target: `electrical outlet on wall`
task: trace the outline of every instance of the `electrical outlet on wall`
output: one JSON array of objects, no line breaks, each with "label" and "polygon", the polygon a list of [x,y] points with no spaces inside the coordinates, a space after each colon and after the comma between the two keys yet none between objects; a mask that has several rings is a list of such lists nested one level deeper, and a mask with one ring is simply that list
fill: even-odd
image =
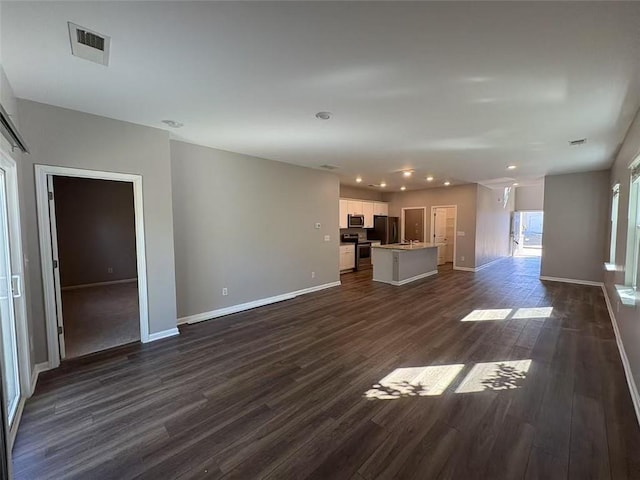
[{"label": "electrical outlet on wall", "polygon": [[107,270],[108,273],[111,274],[113,273],[113,267],[108,267]]},{"label": "electrical outlet on wall", "polygon": [[311,273],[311,277],[312,279],[315,278],[315,273],[313,270]]},{"label": "electrical outlet on wall", "polygon": [[228,294],[228,289],[229,288],[226,287],[222,288],[222,294],[223,296],[227,296]]},{"label": "electrical outlet on wall", "polygon": [[324,235],[324,241],[326,242],[330,242],[330,235]]},{"label": "electrical outlet on wall", "polygon": [[460,259],[462,261],[466,260],[465,259],[465,256],[461,256]]}]

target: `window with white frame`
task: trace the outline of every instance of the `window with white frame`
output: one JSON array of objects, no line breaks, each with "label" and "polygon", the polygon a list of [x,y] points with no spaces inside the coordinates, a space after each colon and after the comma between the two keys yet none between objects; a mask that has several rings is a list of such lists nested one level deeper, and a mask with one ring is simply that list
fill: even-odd
[{"label": "window with white frame", "polygon": [[638,284],[638,275],[640,259],[640,157],[632,165],[631,179],[629,201],[628,231],[627,238],[627,246],[625,272],[625,283],[636,288]]},{"label": "window with white frame", "polygon": [[619,190],[620,184],[618,183],[613,186],[612,194],[610,232],[610,248],[609,263],[615,265],[616,261],[616,252],[617,230],[618,209],[619,201]]}]

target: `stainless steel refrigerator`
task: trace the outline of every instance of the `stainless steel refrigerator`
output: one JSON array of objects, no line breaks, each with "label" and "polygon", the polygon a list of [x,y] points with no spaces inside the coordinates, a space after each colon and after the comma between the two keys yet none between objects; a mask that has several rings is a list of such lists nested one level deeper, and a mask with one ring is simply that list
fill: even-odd
[{"label": "stainless steel refrigerator", "polygon": [[374,216],[374,227],[368,231],[368,240],[380,240],[384,244],[390,244],[399,243],[399,217],[379,216]]}]

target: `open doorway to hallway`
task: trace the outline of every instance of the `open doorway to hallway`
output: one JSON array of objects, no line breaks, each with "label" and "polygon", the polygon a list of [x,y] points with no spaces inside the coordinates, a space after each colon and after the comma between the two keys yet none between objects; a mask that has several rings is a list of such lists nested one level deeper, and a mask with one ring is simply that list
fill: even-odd
[{"label": "open doorway to hallway", "polygon": [[73,358],[140,340],[140,326],[134,199],[133,183],[129,182],[64,176],[51,176],[51,222],[52,238],[57,245],[58,257],[59,292],[58,299],[61,303],[62,333],[60,340],[61,358]]},{"label": "open doorway to hallway", "polygon": [[543,211],[516,211],[512,213],[511,243],[512,249],[512,256],[521,257],[540,257],[542,253],[543,219]]}]

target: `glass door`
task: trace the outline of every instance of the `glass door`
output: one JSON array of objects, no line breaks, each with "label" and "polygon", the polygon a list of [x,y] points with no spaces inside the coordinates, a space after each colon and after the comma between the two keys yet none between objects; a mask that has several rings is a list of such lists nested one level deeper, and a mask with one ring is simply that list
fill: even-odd
[{"label": "glass door", "polygon": [[9,425],[13,423],[16,411],[20,398],[20,390],[16,325],[13,305],[11,259],[9,245],[9,232],[7,202],[6,175],[4,170],[0,169],[0,331],[2,338],[2,362],[5,393],[4,406]]}]

